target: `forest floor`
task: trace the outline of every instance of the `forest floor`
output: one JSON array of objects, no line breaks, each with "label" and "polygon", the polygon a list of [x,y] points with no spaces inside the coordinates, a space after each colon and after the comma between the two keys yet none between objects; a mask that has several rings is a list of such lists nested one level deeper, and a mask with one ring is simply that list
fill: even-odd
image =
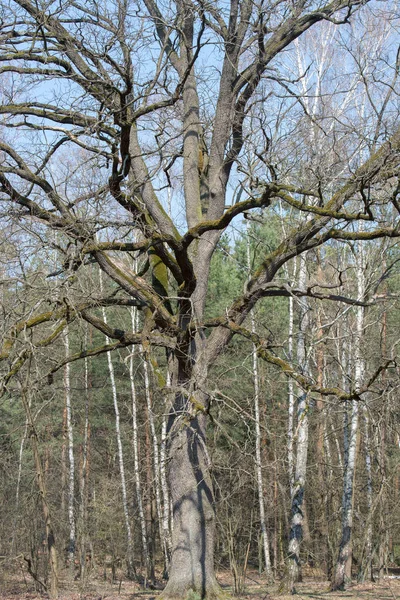
[{"label": "forest floor", "polygon": [[[274,586],[268,585],[264,579],[259,577],[258,572],[248,571],[243,592],[234,596],[232,586],[233,582],[230,572],[218,573],[218,579],[226,591],[239,600],[291,600],[295,598],[302,600],[400,600],[400,578],[388,577],[379,582],[358,584],[354,583],[346,591],[333,593],[329,591],[329,583],[323,580],[309,577],[297,586],[297,592],[296,596],[279,594],[278,585]],[[143,590],[133,582],[122,579],[112,584],[108,581],[102,581],[98,579],[91,579],[83,590],[78,581],[69,585],[65,578],[60,585],[59,600],[156,600],[161,591]],[[32,583],[27,576],[21,578],[21,574],[0,574],[0,600],[46,600],[49,596],[45,593],[35,592]]]}]

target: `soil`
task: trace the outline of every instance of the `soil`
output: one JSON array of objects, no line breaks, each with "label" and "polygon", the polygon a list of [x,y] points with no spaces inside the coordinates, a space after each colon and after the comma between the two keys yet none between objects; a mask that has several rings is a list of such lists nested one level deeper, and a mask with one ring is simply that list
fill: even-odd
[{"label": "soil", "polygon": [[[317,577],[306,577],[304,581],[296,586],[297,592],[296,596],[279,594],[278,585],[270,585],[255,571],[248,571],[243,592],[234,596],[232,584],[232,577],[230,572],[221,572],[217,575],[219,581],[228,594],[242,600],[292,600],[296,598],[300,600],[400,600],[400,576],[385,577],[381,582],[355,584],[350,585],[346,591],[334,592],[329,592],[329,583]],[[69,583],[65,572],[65,577],[60,583],[60,589],[59,600],[157,600],[160,590],[145,590],[135,583],[122,578],[113,583],[92,577],[83,590],[79,581]],[[34,590],[34,586],[28,575],[21,577],[21,573],[12,574],[2,572],[0,576],[0,600],[48,600],[48,595],[44,592],[40,593]]]}]

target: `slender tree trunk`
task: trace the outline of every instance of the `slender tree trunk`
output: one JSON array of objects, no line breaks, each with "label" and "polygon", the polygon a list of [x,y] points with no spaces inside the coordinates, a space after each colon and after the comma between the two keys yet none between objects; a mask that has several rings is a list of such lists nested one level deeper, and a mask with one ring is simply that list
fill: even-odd
[{"label": "slender tree trunk", "polygon": [[[68,444],[69,473],[68,480],[68,509],[69,531],[68,556],[70,576],[73,580],[74,574],[74,566],[76,539],[74,506],[75,494],[74,485],[75,475],[74,445],[71,412],[71,392],[70,369],[70,364],[68,361],[64,368],[64,385],[65,393],[66,421]],[[69,357],[69,334],[67,329],[65,334],[64,341],[66,357]]]},{"label": "slender tree trunk", "polygon": [[[308,394],[301,392],[298,398],[297,409],[297,436],[295,476],[291,506],[291,519],[288,554],[288,568],[286,585],[291,593],[295,592],[295,583],[299,581],[301,577],[300,548],[303,536],[304,522],[304,499],[307,465],[308,443],[308,432],[309,420],[308,416],[309,404]],[[307,357],[305,337],[308,329],[309,321],[309,309],[307,301],[303,298],[300,305],[299,318],[299,327],[297,349],[297,360],[299,367],[303,372],[307,372]],[[300,257],[299,278],[299,289],[305,289],[307,281],[306,253]]]},{"label": "slender tree trunk", "polygon": [[[136,578],[136,574],[134,564],[134,550],[133,541],[128,504],[128,498],[126,482],[124,460],[121,434],[120,423],[120,415],[119,411],[117,391],[111,354],[111,352],[107,352],[107,357],[110,380],[112,389],[112,393],[115,417],[115,425],[117,442],[119,466],[121,482],[122,498],[126,532],[127,538],[127,572],[129,578]],[[102,311],[103,321],[107,323],[106,311],[103,307]],[[99,274],[100,278],[100,288],[102,291],[102,279],[100,270]],[[110,342],[109,338],[105,336],[107,345]]]},{"label": "slender tree trunk", "polygon": [[50,597],[55,600],[58,596],[58,565],[57,552],[55,542],[55,538],[49,506],[47,496],[47,492],[42,464],[40,457],[38,446],[38,439],[31,412],[30,404],[26,396],[25,390],[22,390],[21,396],[26,416],[31,443],[36,472],[37,481],[42,503],[42,508],[44,517],[50,570]]},{"label": "slender tree trunk", "polygon": [[278,468],[277,435],[275,431],[274,440],[274,468],[273,470],[274,474],[273,497],[273,508],[274,522],[273,545],[273,566],[275,580],[277,578],[279,565],[278,548],[279,539],[278,538],[280,532],[279,517],[278,490]]},{"label": "slender tree trunk", "polygon": [[128,498],[126,482],[124,460],[120,424],[120,418],[117,393],[113,364],[112,363],[111,353],[109,351],[107,355],[109,372],[113,398],[115,417],[115,424],[117,441],[119,465],[124,513],[125,523],[127,538],[127,557],[128,577],[132,578],[136,577],[133,558],[134,554],[133,549],[133,540],[128,507]]},{"label": "slender tree trunk", "polygon": [[[326,470],[324,467],[325,460],[324,451],[324,443],[326,428],[326,421],[323,401],[321,397],[318,397],[316,402],[317,422],[316,457],[318,487],[320,504],[322,508],[320,515],[318,526],[318,546],[316,554],[320,559],[323,564],[328,578],[331,576],[331,566],[329,541],[328,510],[328,500],[329,492],[327,491]],[[322,324],[320,311],[318,311],[317,320],[318,330],[317,335],[317,339],[319,343],[317,347],[317,380],[318,386],[322,387],[325,383],[324,378],[324,352],[322,342]],[[322,284],[322,278],[319,266],[319,278]]]},{"label": "slender tree trunk", "polygon": [[367,579],[373,581],[372,567],[373,551],[373,498],[372,475],[371,452],[370,433],[368,412],[365,405],[363,409],[364,424],[365,428],[364,433],[364,442],[365,464],[367,480],[366,491],[367,507],[368,509],[366,522],[365,543],[364,553],[365,558],[362,562],[360,575],[362,580]]},{"label": "slender tree trunk", "polygon": [[[258,366],[257,347],[253,342],[252,347],[252,367],[253,375],[254,397],[255,432],[256,436],[255,443],[255,461],[259,506],[261,534],[264,554],[265,568],[265,572],[268,577],[272,575],[269,545],[269,537],[266,523],[264,497],[261,451],[260,405],[260,392]],[[249,235],[247,235],[247,259],[249,275],[251,271],[250,244]],[[253,309],[250,314],[251,322],[251,330],[253,334],[256,333],[256,328],[254,312]]]},{"label": "slender tree trunk", "polygon": [[[137,417],[137,399],[134,375],[134,352],[132,352],[129,358],[129,370],[131,387],[132,407],[133,448],[134,462],[134,473],[136,492],[136,496],[141,530],[142,546],[143,559],[146,570],[146,577],[149,578],[149,557],[146,528],[146,523],[143,506],[142,492],[140,475],[139,460],[138,430]],[[137,324],[137,312],[135,308],[131,308],[132,331],[135,332]]]},{"label": "slender tree trunk", "polygon": [[[167,419],[166,415],[163,415],[162,422],[161,436],[160,453],[160,473],[163,502],[163,507],[162,524],[164,540],[166,545],[166,549],[168,564],[168,568],[171,555],[171,546],[170,515],[170,497],[167,480],[167,473],[166,469],[167,461]],[[163,576],[167,577],[168,569],[167,569]]]},{"label": "slender tree trunk", "polygon": [[62,520],[65,516],[66,496],[67,468],[67,444],[68,440],[67,421],[67,409],[65,401],[64,404],[63,412],[62,433],[62,438],[63,438],[61,450],[61,507],[60,505]]},{"label": "slender tree trunk", "polygon": [[23,451],[28,432],[28,421],[26,418],[24,432],[20,444],[18,463],[18,469],[16,490],[15,501],[15,515],[13,525],[13,531],[12,536],[11,549],[12,555],[16,555],[17,551],[17,536],[19,513],[20,487],[21,485],[22,467]]},{"label": "slender tree trunk", "polygon": [[[143,363],[145,390],[146,401],[153,451],[154,485],[156,505],[157,517],[159,528],[160,539],[164,557],[164,571],[167,573],[169,561],[167,542],[164,536],[163,519],[161,504],[161,493],[160,470],[160,458],[158,442],[156,431],[152,402],[151,388],[150,383],[150,364],[145,355]],[[142,348],[139,349],[143,352]]]},{"label": "slender tree trunk", "polygon": [[[294,448],[293,444],[294,440],[294,422],[295,408],[294,385],[293,379],[289,377],[288,386],[288,431],[287,444],[288,466],[290,494],[292,498],[293,495],[294,481]],[[288,359],[291,364],[293,360],[293,340],[294,318],[294,301],[293,296],[289,296],[289,324],[288,347]]]},{"label": "slender tree trunk", "polygon": [[335,576],[332,587],[334,589],[344,589],[345,585],[351,580],[352,554],[352,537],[353,515],[354,487],[354,480],[357,444],[358,422],[358,403],[355,399],[352,403],[352,413],[349,434],[348,454],[344,480],[344,486],[342,504],[342,535],[339,552],[339,556],[336,565]]},{"label": "slender tree trunk", "polygon": [[150,583],[154,582],[155,578],[155,540],[156,534],[154,524],[153,480],[151,454],[152,454],[148,413],[147,406],[146,409],[146,416],[147,418],[145,428],[145,453],[146,475],[146,499],[145,506],[147,539],[148,541],[148,571],[147,576]]},{"label": "slender tree trunk", "polygon": [[[351,581],[352,559],[352,538],[355,470],[356,465],[357,443],[359,412],[359,400],[352,400],[352,407],[350,428],[345,427],[345,468],[342,507],[342,534],[334,579],[332,583],[332,589],[344,589],[347,583]],[[358,306],[356,310],[356,331],[354,349],[353,348],[355,367],[355,386],[357,390],[361,387],[364,369],[364,362],[362,356],[362,344],[364,325],[364,307]],[[357,243],[357,298],[364,301],[365,289],[365,279],[363,253],[362,245]]]},{"label": "slender tree trunk", "polygon": [[85,399],[85,414],[83,440],[82,453],[82,463],[80,481],[80,530],[81,534],[80,549],[80,578],[83,585],[85,584],[87,572],[86,566],[87,560],[87,533],[88,529],[87,516],[89,468],[89,452],[90,430],[89,417],[90,397],[89,390],[90,386],[89,375],[89,362],[87,356],[84,360],[84,377]]},{"label": "slender tree trunk", "polygon": [[[387,423],[388,411],[386,402],[385,414],[382,420],[380,436],[378,444],[378,452],[380,467],[380,481],[381,491],[379,505],[379,536],[378,559],[378,578],[381,579],[383,578],[387,560],[388,550],[388,529],[386,523],[387,509],[388,511],[386,485],[387,471],[386,443],[387,427]],[[381,356],[385,357],[387,353],[387,312],[385,308],[382,317],[381,342]],[[384,388],[385,386],[386,372],[382,373],[382,382]],[[383,270],[386,271],[386,262],[384,258],[383,265]],[[385,286],[384,293],[387,294],[387,286]]]},{"label": "slender tree trunk", "polygon": [[[256,453],[255,457],[259,506],[261,534],[262,538],[265,564],[265,572],[267,576],[271,576],[271,563],[269,545],[269,537],[266,523],[264,499],[264,490],[262,472],[261,449],[260,407],[260,396],[259,383],[258,366],[257,349],[255,344],[253,344],[252,352],[253,364],[254,401],[255,426],[256,440]],[[251,322],[252,332],[255,333],[255,323],[254,314],[252,311],[251,316]]]}]

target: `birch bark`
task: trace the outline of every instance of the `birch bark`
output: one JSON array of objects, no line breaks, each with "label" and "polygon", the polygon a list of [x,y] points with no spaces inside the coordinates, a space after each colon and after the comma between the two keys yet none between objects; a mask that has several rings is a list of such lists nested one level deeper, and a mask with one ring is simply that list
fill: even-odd
[{"label": "birch bark", "polygon": [[[291,507],[291,519],[289,539],[288,558],[287,586],[291,593],[295,593],[295,584],[301,576],[300,549],[303,533],[305,515],[304,510],[304,499],[307,465],[309,419],[308,415],[309,407],[308,395],[301,390],[297,402],[297,434],[296,457],[295,476],[292,494]],[[303,298],[300,303],[299,314],[299,328],[297,342],[297,362],[302,372],[306,374],[308,360],[306,346],[306,335],[309,325],[309,308],[307,300]],[[300,256],[299,273],[299,289],[305,289],[307,281],[307,269],[306,264],[307,252]]]},{"label": "birch bark", "polygon": [[[271,562],[269,546],[269,537],[266,522],[264,498],[264,489],[262,468],[261,449],[260,407],[260,394],[258,364],[257,349],[256,344],[252,343],[252,368],[254,392],[254,406],[255,428],[255,463],[257,483],[259,507],[261,536],[263,547],[265,566],[265,572],[267,576],[271,576],[272,572],[271,567]],[[249,229],[247,226],[246,246],[248,271],[250,278],[251,270],[250,242],[249,233]],[[256,326],[254,313],[253,309],[250,314],[251,324],[251,329],[252,333],[256,333]]]},{"label": "birch bark", "polygon": [[[74,447],[71,406],[71,389],[70,364],[68,361],[64,368],[64,384],[66,412],[66,421],[68,444],[69,475],[68,478],[68,508],[69,530],[68,556],[69,564],[70,578],[74,579],[74,567],[76,540],[75,515],[74,505],[75,497],[75,470]],[[67,358],[70,354],[69,341],[69,333],[67,327],[64,338],[65,352]]]},{"label": "birch bark", "polygon": [[[132,352],[129,358],[129,371],[131,387],[132,409],[133,450],[134,464],[134,475],[135,479],[136,495],[141,531],[142,547],[143,559],[146,569],[147,578],[150,577],[149,555],[148,548],[146,527],[146,523],[143,506],[142,491],[139,463],[138,427],[137,420],[137,398],[134,371],[134,360],[135,352]],[[137,312],[135,308],[131,308],[131,316],[132,330],[134,333],[137,329]]]},{"label": "birch bark", "polygon": [[[89,359],[85,356],[84,363],[84,377],[85,399],[85,410],[84,429],[82,453],[82,463],[80,481],[80,530],[81,534],[80,549],[80,577],[82,585],[85,584],[87,572],[87,555],[86,551],[87,539],[87,532],[88,526],[87,519],[88,489],[88,479],[89,471],[88,466],[90,429],[89,420],[89,405],[90,401],[89,390]],[[85,344],[87,348],[87,331],[85,337]]]},{"label": "birch bark", "polygon": [[[336,565],[332,589],[343,589],[351,581],[352,559],[352,540],[353,518],[354,483],[357,453],[357,443],[359,416],[359,400],[353,400],[351,404],[351,419],[349,428],[345,425],[345,465],[342,504],[342,533],[338,557]],[[353,350],[355,369],[355,390],[361,389],[364,369],[364,361],[362,355],[362,343],[364,327],[364,307],[358,306],[356,310],[356,331]],[[364,300],[365,292],[365,278],[363,248],[358,242],[356,261],[357,295],[358,300]]]},{"label": "birch bark", "polygon": [[[128,506],[128,498],[126,482],[123,450],[120,423],[120,417],[117,391],[111,353],[107,351],[107,358],[113,401],[115,417],[115,424],[117,443],[119,466],[121,482],[122,498],[124,516],[127,539],[127,567],[128,577],[133,579],[137,577],[134,565],[134,552],[133,539]],[[107,324],[107,317],[105,309],[102,309],[103,322]],[[99,271],[100,288],[102,292],[102,278],[101,271]],[[106,344],[110,342],[108,336],[105,336]]]},{"label": "birch bark", "polygon": [[[164,559],[164,570],[167,571],[169,561],[167,543],[164,535],[163,518],[161,503],[160,461],[160,457],[158,441],[155,425],[150,382],[150,367],[149,362],[146,356],[144,356],[143,363],[145,390],[147,408],[153,451],[154,488],[155,491],[156,507],[160,538]],[[144,355],[142,346],[140,346],[140,352]]]}]

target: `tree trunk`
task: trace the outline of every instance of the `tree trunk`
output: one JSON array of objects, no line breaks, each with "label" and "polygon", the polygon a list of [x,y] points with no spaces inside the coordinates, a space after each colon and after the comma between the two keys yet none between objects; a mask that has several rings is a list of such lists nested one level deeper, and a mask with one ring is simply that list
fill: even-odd
[{"label": "tree trunk", "polygon": [[[345,467],[342,504],[342,535],[332,588],[333,590],[342,589],[351,581],[352,559],[352,537],[355,469],[356,463],[359,410],[359,400],[353,400],[350,428],[345,425],[344,432]],[[361,387],[364,369],[364,363],[361,351],[364,326],[364,307],[358,305],[356,313],[356,331],[354,349],[355,373],[355,384],[356,390]],[[358,244],[357,265],[357,295],[359,300],[364,300],[365,290],[365,282],[364,263],[361,244]]]},{"label": "tree trunk", "polygon": [[45,523],[47,545],[49,556],[50,578],[50,598],[55,600],[58,596],[58,565],[57,552],[55,544],[55,537],[53,529],[51,516],[47,498],[47,493],[42,464],[39,453],[37,435],[33,420],[29,402],[24,389],[21,395],[30,434],[31,443],[35,466],[38,485],[42,503],[42,507]]},{"label": "tree trunk", "polygon": [[365,428],[364,437],[365,464],[367,479],[366,492],[368,513],[367,511],[365,538],[364,556],[361,565],[361,572],[359,576],[361,580],[368,579],[373,582],[372,564],[373,544],[373,516],[374,512],[373,501],[372,473],[371,454],[370,432],[368,410],[366,406],[363,406],[363,412]]},{"label": "tree trunk", "polygon": [[[107,351],[107,357],[112,393],[115,417],[115,427],[116,431],[119,466],[121,482],[122,500],[127,540],[127,571],[128,577],[134,579],[136,576],[133,557],[134,557],[134,552],[133,539],[128,506],[128,498],[125,474],[125,469],[121,434],[120,423],[120,415],[119,411],[117,391],[112,360],[111,353]],[[106,311],[103,307],[102,314],[104,322],[107,323]],[[102,274],[99,270],[100,286],[102,292]],[[109,337],[105,336],[107,345],[110,342]]]},{"label": "tree trunk", "polygon": [[358,400],[352,401],[352,414],[350,430],[348,451],[347,464],[345,471],[342,507],[343,514],[342,519],[342,535],[339,552],[332,589],[344,589],[347,582],[351,581],[352,553],[352,537],[353,515],[353,496],[355,468],[357,444],[358,418]]},{"label": "tree trunk", "polygon": [[[269,545],[269,537],[266,523],[264,497],[261,451],[260,407],[260,392],[258,366],[257,347],[253,342],[252,347],[252,365],[254,393],[254,407],[255,429],[256,438],[255,443],[255,462],[257,483],[259,507],[261,536],[263,545],[265,566],[265,572],[268,577],[272,575]],[[249,235],[247,235],[247,259],[249,274],[251,273],[250,244]],[[252,334],[256,333],[256,326],[255,322],[254,311],[250,311],[251,327]]]},{"label": "tree trunk", "polygon": [[[131,386],[132,408],[133,445],[134,470],[134,474],[136,491],[136,495],[141,531],[143,559],[145,565],[147,578],[149,575],[149,558],[147,538],[146,527],[146,522],[143,508],[143,504],[139,464],[138,428],[137,421],[137,402],[136,389],[134,377],[134,352],[130,354],[129,370]],[[135,308],[131,308],[132,331],[135,332],[137,328],[136,326],[137,312]]]},{"label": "tree trunk", "polygon": [[[90,400],[89,391],[90,385],[88,363],[87,356],[84,360],[84,376],[85,398],[85,415],[82,454],[82,462],[80,478],[80,532],[81,536],[80,545],[80,576],[81,584],[84,586],[87,572],[86,566],[87,560],[87,555],[86,551],[88,526],[87,519],[88,492],[89,474],[89,447],[90,437],[89,408]],[[87,335],[85,335],[85,344],[87,347]]]},{"label": "tree trunk", "polygon": [[216,580],[214,572],[214,544],[215,518],[212,485],[210,473],[210,465],[205,443],[206,417],[203,411],[207,400],[204,395],[197,391],[189,394],[178,393],[168,421],[168,476],[173,508],[172,552],[167,586],[162,594],[162,598],[185,598],[191,589],[203,599],[222,597],[222,591]]},{"label": "tree trunk", "polygon": [[[328,502],[329,493],[327,489],[327,475],[325,466],[326,462],[324,454],[324,444],[326,428],[326,416],[323,399],[320,395],[316,400],[317,418],[316,461],[318,478],[318,489],[320,502],[322,508],[318,524],[318,546],[316,549],[316,554],[323,565],[328,578],[331,576],[331,567],[329,537],[329,517]],[[324,351],[322,343],[322,323],[320,311],[318,309],[317,321],[318,327],[317,338],[319,342],[317,349],[317,383],[321,388],[325,385],[324,371],[325,371]],[[321,270],[319,265],[318,275],[321,282],[323,282]]]},{"label": "tree trunk", "polygon": [[[309,401],[307,393],[303,392],[299,394],[297,409],[297,436],[296,459],[295,477],[292,495],[291,512],[291,522],[289,538],[288,559],[288,568],[286,586],[291,593],[295,593],[295,583],[301,579],[300,548],[303,534],[305,514],[304,507],[304,496],[307,465],[308,443],[308,422]],[[298,341],[297,346],[297,360],[300,368],[303,372],[307,372],[307,364],[308,360],[305,340],[309,319],[309,309],[307,301],[303,298],[300,305]],[[300,256],[299,279],[299,287],[305,290],[307,281],[306,254]]]},{"label": "tree trunk", "polygon": [[108,364],[111,383],[114,406],[115,418],[115,426],[116,430],[118,454],[123,506],[123,508],[127,538],[127,567],[128,577],[133,578],[135,577],[135,571],[133,559],[133,540],[128,505],[128,498],[126,482],[123,452],[120,425],[120,420],[117,393],[111,354],[107,353]]},{"label": "tree trunk", "polygon": [[[161,504],[160,462],[159,448],[155,425],[152,403],[152,398],[150,380],[151,364],[145,355],[143,363],[146,403],[153,449],[154,486],[156,505],[157,517],[159,529],[160,540],[163,552],[164,560],[164,572],[167,572],[169,561],[167,542],[164,536],[163,519]],[[140,347],[141,354],[143,351],[142,347]]]},{"label": "tree trunk", "polygon": [[[74,506],[75,494],[74,486],[75,476],[74,444],[71,414],[71,395],[70,372],[70,364],[68,361],[64,368],[64,383],[65,395],[66,417],[66,423],[68,443],[69,474],[68,479],[68,509],[69,531],[68,554],[69,569],[70,573],[70,578],[74,579],[74,566],[76,539]],[[64,340],[66,356],[69,357],[69,335],[67,328]]]},{"label": "tree trunk", "polygon": [[167,473],[166,469],[167,461],[167,419],[165,415],[163,415],[161,435],[160,454],[160,467],[161,485],[163,500],[163,506],[162,525],[164,540],[166,546],[167,560],[167,569],[164,575],[166,577],[168,572],[171,553],[171,543],[172,545],[170,527],[170,497],[167,480]]},{"label": "tree trunk", "polygon": [[146,526],[146,537],[148,541],[148,555],[147,578],[150,583],[153,583],[155,579],[155,536],[154,517],[153,494],[153,480],[151,460],[151,445],[149,425],[149,419],[146,411],[147,420],[145,426],[145,446],[146,482],[147,491],[145,500]]},{"label": "tree trunk", "polygon": [[21,485],[22,467],[23,451],[28,432],[28,421],[26,418],[24,432],[20,444],[18,464],[18,469],[16,490],[15,499],[15,515],[13,525],[13,529],[11,547],[11,551],[14,556],[17,552],[17,535],[19,515],[20,483]]}]

